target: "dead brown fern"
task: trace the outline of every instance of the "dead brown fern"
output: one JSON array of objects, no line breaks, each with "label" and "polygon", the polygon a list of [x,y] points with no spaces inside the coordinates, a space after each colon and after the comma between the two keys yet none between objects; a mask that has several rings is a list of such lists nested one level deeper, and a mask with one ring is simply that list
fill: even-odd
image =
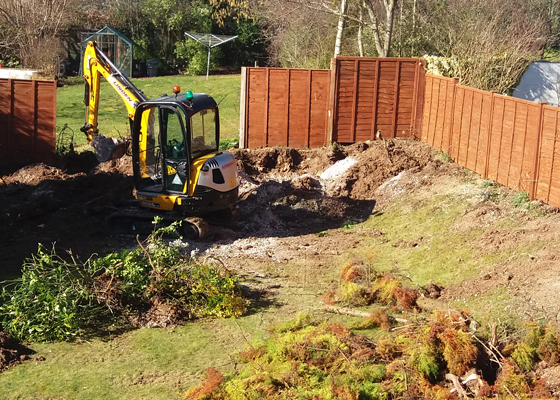
[{"label": "dead brown fern", "polygon": [[219,389],[220,385],[224,378],[224,376],[219,373],[217,369],[213,367],[210,367],[205,370],[205,378],[199,386],[190,389],[182,396],[188,400],[200,400],[205,398],[213,393]]}]

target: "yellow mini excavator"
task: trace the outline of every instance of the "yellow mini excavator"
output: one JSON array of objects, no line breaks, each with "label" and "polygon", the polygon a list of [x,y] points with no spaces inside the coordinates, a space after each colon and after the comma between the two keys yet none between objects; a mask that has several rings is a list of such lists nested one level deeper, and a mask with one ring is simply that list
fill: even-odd
[{"label": "yellow mini excavator", "polygon": [[[227,216],[231,206],[235,204],[238,198],[239,181],[236,160],[231,153],[219,151],[219,117],[218,106],[214,99],[206,94],[181,93],[178,85],[173,88],[174,95],[164,95],[158,99],[150,100],[99,50],[94,40],[87,44],[83,60],[83,75],[85,79],[85,101],[86,107],[85,124],[81,129],[94,149],[97,158],[101,162],[122,157],[127,147],[131,149],[133,163],[134,195],[142,207],[167,211],[166,220],[185,219],[183,234],[191,238],[203,237],[207,228],[201,218],[209,214]],[[105,78],[118,93],[126,105],[131,129],[131,143],[99,135],[97,123],[101,75]],[[124,213],[120,217],[134,231],[140,224],[138,220],[151,223],[152,216],[140,213]]]}]

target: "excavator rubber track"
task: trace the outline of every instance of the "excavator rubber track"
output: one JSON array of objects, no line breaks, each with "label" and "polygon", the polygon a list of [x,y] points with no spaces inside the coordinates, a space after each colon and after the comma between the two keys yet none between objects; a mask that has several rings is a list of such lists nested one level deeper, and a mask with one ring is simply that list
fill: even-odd
[{"label": "excavator rubber track", "polygon": [[[178,233],[184,238],[190,240],[200,240],[205,238],[209,232],[209,225],[203,218],[197,217],[189,217],[176,213],[167,213],[163,214],[137,208],[132,209],[126,209],[117,211],[109,216],[109,224],[114,232],[120,234],[149,235],[155,230],[161,228],[166,227],[177,221],[181,221],[180,227]],[[160,222],[156,224],[153,223],[156,216],[161,217]]]}]

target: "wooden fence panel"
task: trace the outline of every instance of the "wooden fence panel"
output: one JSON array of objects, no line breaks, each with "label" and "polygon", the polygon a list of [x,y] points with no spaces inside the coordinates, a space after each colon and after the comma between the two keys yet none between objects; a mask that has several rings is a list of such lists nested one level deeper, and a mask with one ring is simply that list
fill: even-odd
[{"label": "wooden fence panel", "polygon": [[418,138],[434,147],[449,153],[450,135],[451,130],[453,103],[455,87],[457,80],[430,75],[426,75],[426,83],[424,95],[425,99],[425,105],[423,111],[422,133]]},{"label": "wooden fence panel", "polygon": [[555,107],[545,106],[542,113],[540,151],[540,156],[538,160],[538,178],[536,188],[536,198],[560,208],[560,196],[558,184],[560,177],[560,109]]},{"label": "wooden fence panel", "polygon": [[55,158],[56,134],[56,81],[19,80],[11,79],[0,79],[0,127],[0,161],[24,163],[24,162],[36,162],[53,163]]},{"label": "wooden fence panel", "polygon": [[377,131],[387,138],[415,136],[421,129],[422,120],[423,94],[419,92],[424,89],[424,73],[422,60],[416,59],[340,57],[333,62],[334,73],[333,116],[332,141],[344,143],[375,139]]},{"label": "wooden fence panel", "polygon": [[[450,79],[427,75],[421,140],[448,153],[458,164],[515,190],[528,192],[531,197],[550,198],[548,191],[554,192],[554,183],[550,180],[556,171],[554,150],[553,135],[546,133],[541,138],[541,130],[557,129],[556,113],[547,108],[543,114],[543,105],[458,85]],[[539,148],[545,151],[539,156]]]},{"label": "wooden fence panel", "polygon": [[288,146],[288,117],[290,97],[289,95],[290,79],[290,70],[285,70],[269,69],[268,104],[268,120],[267,131],[268,135],[267,146],[277,146],[281,145]]},{"label": "wooden fence panel", "polygon": [[329,112],[329,96],[331,83],[329,70],[312,70],[311,74],[310,111],[307,146],[313,148],[324,146],[330,144],[327,133],[328,129]]},{"label": "wooden fence panel", "polygon": [[315,147],[326,145],[326,140],[330,74],[330,70],[308,70],[269,68],[243,68],[242,75],[243,88],[242,95],[240,138],[243,147],[251,148],[272,146]]}]

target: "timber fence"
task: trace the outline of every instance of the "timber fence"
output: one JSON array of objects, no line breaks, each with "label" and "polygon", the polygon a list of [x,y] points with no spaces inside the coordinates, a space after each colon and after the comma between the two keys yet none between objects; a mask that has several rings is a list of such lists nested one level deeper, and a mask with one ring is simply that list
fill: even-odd
[{"label": "timber fence", "polygon": [[481,175],[515,190],[528,192],[530,199],[538,199],[553,206],[560,207],[560,108],[483,91],[459,85],[457,80],[427,74],[426,81],[422,130],[419,139],[438,149],[445,151],[456,163]]},{"label": "timber fence", "polygon": [[5,79],[0,79],[0,162],[15,162],[19,163],[38,162],[53,163],[55,158],[56,130],[56,81]]},{"label": "timber fence", "polygon": [[423,61],[419,59],[340,57],[332,60],[331,70],[313,70],[266,68],[243,68],[241,86],[240,146],[250,148],[283,145],[303,148],[324,146],[333,142],[348,143],[376,138],[378,132],[386,138],[411,137],[420,127],[422,117],[424,74]]}]

